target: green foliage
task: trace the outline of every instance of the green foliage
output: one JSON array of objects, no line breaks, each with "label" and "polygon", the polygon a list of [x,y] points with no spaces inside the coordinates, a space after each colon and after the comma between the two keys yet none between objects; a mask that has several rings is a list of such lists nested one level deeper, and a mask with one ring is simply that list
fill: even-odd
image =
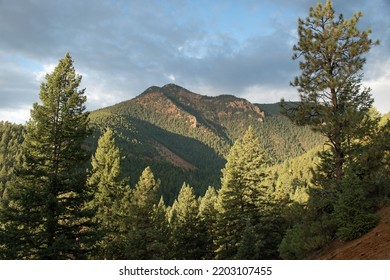
[{"label": "green foliage", "polygon": [[369,201],[362,185],[362,181],[353,174],[349,174],[343,178],[343,183],[342,190],[334,206],[333,218],[337,227],[336,236],[345,241],[351,240],[359,237],[366,233],[378,224],[378,218],[373,212]]},{"label": "green foliage", "polygon": [[105,187],[111,183],[115,183],[118,179],[120,174],[120,154],[119,149],[116,145],[113,136],[113,132],[111,129],[107,129],[105,133],[99,138],[97,148],[95,154],[92,158],[92,171],[87,183],[92,184],[98,184],[103,187]]},{"label": "green foliage", "polygon": [[[153,173],[148,166],[142,173],[136,186],[132,193],[130,211],[127,218],[127,245],[125,248],[125,259],[150,259],[156,256],[155,248],[156,246],[155,242],[156,230],[158,230],[158,224],[154,225],[153,220],[158,218],[154,215],[157,215],[155,207],[159,204],[158,194],[157,192],[160,185],[160,180],[156,180]],[[159,210],[162,211],[161,204]]]},{"label": "green foliage", "polygon": [[[377,146],[381,138],[377,135],[374,142],[370,142],[362,151],[360,159],[344,168],[345,175],[338,181],[330,175],[326,185],[321,187],[309,187],[309,199],[305,205],[305,212],[293,213],[290,219],[296,220],[286,234],[279,248],[281,256],[288,259],[302,259],[310,253],[324,246],[333,239],[349,240],[357,238],[366,233],[377,224],[378,219],[374,212],[383,204],[383,197],[387,195],[384,187],[388,181],[388,175],[385,175],[383,168],[384,149],[382,145]],[[316,177],[319,172],[329,174],[332,155],[328,152],[323,152],[323,161],[315,172]]]},{"label": "green foliage", "polygon": [[380,161],[374,160],[375,154],[373,158],[370,158],[370,162],[376,162],[378,167],[375,176],[377,179],[378,184],[377,185],[376,191],[378,194],[378,196],[390,197],[390,137],[390,121],[387,117],[386,123],[382,126],[381,126],[377,136],[374,142],[374,146],[376,151],[380,153],[380,158],[379,156]]},{"label": "green foliage", "polygon": [[[377,43],[368,38],[370,30],[362,31],[358,30],[357,25],[362,14],[357,12],[350,20],[345,20],[342,14],[336,17],[331,1],[327,1],[325,6],[319,3],[315,9],[311,7],[309,15],[305,20],[299,18],[298,30],[299,42],[293,47],[294,53],[294,59],[303,58],[300,62],[301,75],[295,79],[292,85],[298,88],[301,100],[299,104],[291,108],[284,106],[286,114],[296,123],[302,125],[310,125],[312,129],[319,132],[328,138],[328,143],[331,147],[334,163],[333,173],[338,179],[342,176],[345,163],[351,149],[350,145],[363,134],[367,132],[367,127],[371,125],[365,118],[373,102],[369,88],[361,89],[362,69],[366,60],[363,55],[369,51],[371,47]],[[356,127],[356,123],[362,124]]]},{"label": "green foliage", "polygon": [[254,228],[251,223],[250,220],[247,220],[243,234],[242,238],[238,246],[237,254],[236,255],[236,259],[241,260],[255,260],[259,258],[259,253],[257,250],[256,238],[256,234]]},{"label": "green foliage", "polygon": [[199,203],[194,194],[192,187],[184,183],[180,191],[178,196],[173,205],[170,212],[170,224],[172,231],[172,237],[171,244],[172,242],[173,259],[201,259],[205,257],[207,248],[207,231],[199,216]]},{"label": "green foliage", "polygon": [[199,209],[199,213],[200,221],[206,229],[207,236],[206,239],[206,255],[203,257],[206,259],[215,259],[215,253],[216,248],[214,242],[217,236],[216,222],[217,220],[217,204],[218,196],[216,191],[213,187],[209,187],[203,197],[200,198]]},{"label": "green foliage", "polygon": [[281,257],[287,259],[304,259],[309,253],[321,248],[327,244],[336,237],[342,240],[347,241],[361,236],[366,233],[377,224],[378,218],[374,212],[373,199],[364,188],[364,181],[353,173],[351,169],[347,169],[347,174],[343,178],[340,186],[329,188],[318,189],[314,188],[310,189],[310,198],[304,212],[299,211],[292,215],[292,219],[297,221],[288,229],[284,238],[279,247]]},{"label": "green foliage", "polygon": [[381,127],[385,126],[389,121],[390,119],[390,112],[386,114],[385,114],[381,117],[380,124]]},{"label": "green foliage", "polygon": [[216,256],[219,259],[233,259],[237,253],[237,246],[242,238],[243,231],[247,219],[250,219],[252,215],[257,217],[259,210],[259,200],[264,196],[262,184],[266,176],[264,172],[266,161],[264,157],[264,153],[259,146],[258,139],[254,137],[252,128],[249,128],[243,139],[235,142],[227,158],[226,167],[222,170],[223,176],[221,180],[222,184],[218,197],[217,234],[216,245],[217,243]]},{"label": "green foliage", "polygon": [[[116,115],[104,116],[102,122],[96,118],[102,113],[91,113],[91,119],[95,122],[96,130],[102,130],[105,124],[115,131],[114,135],[117,142],[122,151],[124,176],[129,177],[132,185],[137,184],[136,180],[140,175],[143,169],[150,165],[154,172],[161,180],[162,184],[159,190],[159,194],[163,195],[165,201],[171,205],[177,196],[183,181],[187,181],[193,185],[198,195],[203,194],[209,184],[218,184],[219,176],[219,172],[223,165],[224,161],[210,148],[206,145],[194,139],[169,132],[145,121],[139,120],[130,116],[123,117]],[[91,138],[88,145],[93,149],[96,139]],[[178,159],[189,164],[181,166],[181,161],[174,161]]]},{"label": "green foliage", "polygon": [[258,140],[254,134],[253,130],[250,126],[242,139],[237,141],[233,146],[227,158],[227,163],[224,169],[222,170],[223,176],[221,180],[222,184],[218,197],[217,232],[217,237],[215,241],[217,246],[216,253],[216,258],[221,259],[232,259],[236,257],[239,247],[238,247],[243,237],[246,221],[250,220],[255,229],[256,237],[256,242],[258,257],[263,258],[271,257],[278,248],[273,246],[268,238],[274,238],[274,240],[279,240],[272,234],[275,233],[273,224],[276,222],[278,216],[270,214],[275,210],[275,202],[272,196],[272,192],[267,187],[264,182],[268,175],[266,172],[267,162],[264,152],[260,147]]},{"label": "green foliage", "polygon": [[[368,89],[361,89],[361,70],[365,61],[363,56],[375,43],[368,39],[368,31],[359,32],[356,28],[360,14],[349,20],[334,17],[333,5],[329,2],[311,10],[309,19],[299,21],[300,42],[293,49],[303,60],[301,64],[302,74],[293,83],[301,94],[301,102],[285,104],[282,109],[275,104],[257,105],[233,96],[208,97],[192,93],[175,85],[150,88],[135,99],[87,114],[84,107],[85,99],[84,90],[77,90],[81,79],[74,70],[70,56],[66,55],[41,87],[42,105],[34,104],[31,118],[26,127],[0,122],[0,258],[13,259],[186,259],[301,259],[336,238],[347,240],[355,238],[371,229],[377,221],[374,211],[388,202],[390,195],[389,162],[390,122],[371,107],[372,100]],[[319,53],[327,55],[332,61],[320,61]],[[280,109],[286,113],[299,127],[280,114]],[[88,167],[89,150],[95,152]],[[347,56],[341,56],[342,45]]]},{"label": "green foliage", "polygon": [[13,259],[83,259],[93,249],[96,239],[94,224],[91,220],[93,212],[83,207],[91,198],[85,186],[86,176],[83,166],[88,158],[88,154],[81,146],[89,134],[88,125],[88,114],[84,112],[86,97],[83,90],[77,90],[81,80],[81,76],[77,75],[70,55],[66,54],[51,74],[46,75],[46,82],[42,82],[39,96],[43,105],[35,103],[31,112],[31,118],[26,127],[26,133],[23,147],[24,165],[16,172],[15,181],[7,192],[7,198],[1,201],[0,218],[2,225],[0,246],[2,257]]},{"label": "green foliage", "polygon": [[4,192],[4,191],[12,180],[14,173],[15,167],[22,165],[22,151],[20,147],[24,140],[24,127],[21,125],[12,124],[8,122],[1,121],[0,124],[0,201],[2,197]]},{"label": "green foliage", "polygon": [[88,178],[87,183],[93,196],[92,200],[89,204],[90,209],[95,209],[96,213],[93,220],[98,224],[100,230],[104,236],[98,243],[98,247],[93,254],[93,258],[104,259],[116,259],[121,257],[120,249],[122,250],[124,243],[124,225],[125,221],[124,217],[129,210],[130,188],[124,182],[120,180],[120,153],[118,148],[115,143],[112,130],[108,129],[99,139],[97,148],[95,154],[92,158],[92,170]]},{"label": "green foliage", "polygon": [[[324,139],[319,133],[314,133],[307,127],[298,127],[294,125],[285,117],[278,114],[279,106],[275,104],[267,106],[253,104],[243,99],[232,96],[207,97],[192,93],[176,85],[167,85],[163,87],[151,87],[139,96],[131,100],[106,108],[91,113],[90,118],[96,132],[87,145],[93,150],[96,145],[98,132],[108,127],[115,131],[115,139],[123,154],[124,176],[129,176],[132,185],[146,166],[151,166],[156,175],[161,179],[160,193],[168,204],[172,204],[177,196],[183,181],[189,182],[197,195],[203,195],[210,184],[219,189],[220,181],[220,170],[224,167],[226,157],[233,142],[242,137],[248,126],[252,126],[260,142],[261,147],[273,163],[279,163],[286,159],[301,155],[319,143],[323,143]],[[262,106],[266,108],[266,113],[262,112]]]},{"label": "green foliage", "polygon": [[171,235],[168,218],[168,212],[162,197],[161,198],[158,204],[153,206],[152,216],[151,214],[152,220],[151,241],[148,246],[149,256],[150,259],[170,259],[172,254],[170,245]]},{"label": "green foliage", "polygon": [[286,232],[279,246],[280,256],[284,259],[303,259],[310,253],[321,248],[334,239],[337,226],[333,218],[334,203],[337,199],[337,194],[335,188],[326,187],[326,188],[313,186],[309,188],[309,200],[303,205],[298,206],[294,204],[289,205],[284,213],[289,212],[288,217],[293,222],[290,222],[290,227]]},{"label": "green foliage", "polygon": [[285,160],[282,164],[272,165],[269,169],[270,176],[267,184],[275,189],[275,195],[280,199],[287,199],[293,202],[298,202],[302,204],[306,203],[309,197],[309,188],[312,186],[313,170],[319,162],[318,152],[323,148],[319,146],[312,149],[306,153],[298,157]]},{"label": "green foliage", "polygon": [[146,167],[142,173],[136,186],[133,193],[132,200],[132,204],[140,210],[143,211],[150,211],[150,207],[158,203],[158,198],[157,191],[160,185],[160,180],[156,180],[152,171],[150,167]]},{"label": "green foliage", "polygon": [[378,140],[378,116],[371,107],[373,101],[369,88],[362,89],[361,82],[363,76],[362,71],[365,60],[364,56],[376,42],[368,38],[371,31],[359,31],[357,25],[362,13],[357,13],[348,21],[341,15],[336,17],[331,1],[327,1],[326,5],[318,4],[316,8],[311,8],[309,17],[304,20],[300,19],[298,28],[299,42],[294,47],[294,59],[301,58],[300,65],[302,76],[296,77],[292,85],[298,88],[301,102],[291,107],[284,105],[285,114],[298,125],[309,125],[314,131],[318,131],[327,138],[326,147],[318,155],[320,160],[313,172],[312,187],[309,191],[310,196],[307,205],[307,210],[302,222],[298,222],[288,230],[279,249],[283,258],[301,258],[311,251],[320,248],[335,237],[347,240],[360,236],[376,224],[376,219],[372,212],[374,189],[378,190],[378,170],[384,170],[372,160],[375,156],[380,163],[383,157]]},{"label": "green foliage", "polygon": [[382,125],[371,130],[359,146],[356,147],[356,156],[350,167],[355,175],[363,182],[359,183],[364,187],[365,192],[374,206],[379,207],[386,205],[390,196],[390,162],[389,158],[390,152],[390,122],[384,123],[382,120]]},{"label": "green foliage", "polygon": [[332,240],[328,234],[324,234],[324,230],[328,233],[328,228],[327,224],[322,221],[312,221],[309,223],[299,223],[295,224],[292,228],[288,229],[285,236],[280,244],[279,249],[280,255],[283,259],[287,259],[291,260],[296,259],[304,259],[308,253],[320,248],[327,244]]}]

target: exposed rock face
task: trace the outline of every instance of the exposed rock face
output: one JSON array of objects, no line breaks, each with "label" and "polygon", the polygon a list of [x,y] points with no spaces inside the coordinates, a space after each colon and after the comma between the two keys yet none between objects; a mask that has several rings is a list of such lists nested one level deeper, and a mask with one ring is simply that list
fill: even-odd
[{"label": "exposed rock face", "polygon": [[192,128],[196,128],[197,126],[197,120],[195,116],[191,116],[189,117],[190,127]]},{"label": "exposed rock face", "polygon": [[247,114],[249,117],[254,118],[261,122],[265,119],[265,115],[258,106],[244,99],[229,95],[222,95],[214,97],[205,96],[191,92],[179,86],[173,84],[169,84],[160,88],[155,86],[149,88],[136,98],[136,102],[143,106],[147,106],[156,110],[156,112],[162,112],[182,118],[185,118],[191,128],[197,128],[202,124],[211,128],[215,122],[219,123],[222,116],[237,114]]}]

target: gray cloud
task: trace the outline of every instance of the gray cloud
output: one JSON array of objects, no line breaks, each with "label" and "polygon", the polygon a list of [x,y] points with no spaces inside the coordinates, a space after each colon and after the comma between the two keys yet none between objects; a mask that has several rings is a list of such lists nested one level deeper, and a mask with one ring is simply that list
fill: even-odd
[{"label": "gray cloud", "polygon": [[[274,7],[274,13],[268,16],[267,26],[246,26],[238,21],[231,31],[217,21],[228,11],[228,2],[213,4],[211,8],[216,17],[204,16],[212,12],[202,9],[203,1],[196,6],[193,2],[171,0],[167,3],[149,0],[127,1],[80,1],[76,0],[62,1],[26,1],[0,1],[0,108],[19,108],[38,100],[39,85],[31,68],[25,67],[25,63],[43,66],[56,63],[68,50],[74,59],[76,68],[84,76],[82,86],[87,88],[89,98],[88,106],[90,110],[134,97],[150,85],[162,85],[172,81],[197,92],[208,89],[208,94],[232,93],[238,95],[247,93],[249,88],[267,88],[296,96],[288,84],[298,72],[298,64],[291,60],[292,46],[296,39],[294,32],[298,17],[307,17],[309,6],[316,4],[317,0],[303,0],[293,1],[281,0],[247,1],[242,3],[248,15],[260,16],[266,6]],[[373,49],[368,58],[366,78],[372,79],[381,74],[378,69],[384,58],[389,58],[390,6],[388,0],[362,1],[335,1],[336,12],[343,12],[347,18],[360,9],[365,13],[361,24],[363,28],[372,27],[372,36],[381,40],[381,45]],[[252,92],[256,102],[270,99],[266,92],[260,92],[256,95]],[[248,36],[240,35],[240,28],[244,34],[246,29],[254,31]],[[22,62],[15,64],[15,57],[23,57]],[[220,24],[219,29],[214,27]]]},{"label": "gray cloud", "polygon": [[19,65],[13,61],[8,60],[4,53],[0,52],[0,110],[3,108],[14,108],[16,109],[30,105],[37,100],[36,95],[32,92],[35,88],[39,87],[39,82],[34,79],[34,73],[30,71],[23,68]]}]

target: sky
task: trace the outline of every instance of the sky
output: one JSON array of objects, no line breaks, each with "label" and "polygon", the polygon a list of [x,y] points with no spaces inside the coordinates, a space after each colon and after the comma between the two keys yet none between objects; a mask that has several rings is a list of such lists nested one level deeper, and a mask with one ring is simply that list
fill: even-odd
[{"label": "sky", "polygon": [[[138,0],[0,0],[0,120],[23,123],[27,120],[33,103],[39,101],[39,89],[46,73],[50,73],[67,51],[71,54],[77,72],[83,76],[80,88],[86,88],[87,110],[91,111],[135,97],[151,86],[162,86],[169,83],[174,83],[194,92],[211,96],[230,94],[245,98],[254,103],[274,103],[283,98],[287,100],[298,100],[297,90],[288,84],[300,73],[298,63],[292,60],[292,47],[297,41],[297,20],[308,16],[310,6],[314,6],[319,0],[196,0]],[[364,68],[363,85],[371,88],[376,108],[382,113],[390,112],[390,0],[333,0],[336,13],[342,13],[347,19],[360,10],[364,13],[359,25],[360,29],[372,28],[371,39],[380,39],[380,45],[373,47],[366,56],[367,62]]]}]

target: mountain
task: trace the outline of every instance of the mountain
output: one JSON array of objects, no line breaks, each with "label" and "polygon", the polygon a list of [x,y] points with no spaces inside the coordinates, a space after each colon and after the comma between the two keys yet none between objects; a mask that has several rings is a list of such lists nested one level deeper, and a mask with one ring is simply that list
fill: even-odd
[{"label": "mountain", "polygon": [[117,143],[122,151],[124,171],[125,175],[130,175],[130,179],[133,185],[143,168],[149,165],[155,174],[162,182],[162,192],[168,201],[175,197],[184,180],[194,187],[198,194],[203,194],[208,185],[219,186],[220,171],[225,165],[225,157],[235,140],[242,136],[250,124],[258,135],[272,163],[280,163],[287,159],[301,155],[323,141],[321,136],[312,132],[309,128],[295,126],[285,117],[279,114],[279,104],[254,104],[244,99],[229,95],[223,95],[212,97],[198,94],[174,84],[169,84],[162,87],[152,86],[133,99],[108,107],[97,110],[90,114],[91,122],[95,128],[94,136],[89,144],[93,150],[101,132],[108,126],[114,130]]}]

